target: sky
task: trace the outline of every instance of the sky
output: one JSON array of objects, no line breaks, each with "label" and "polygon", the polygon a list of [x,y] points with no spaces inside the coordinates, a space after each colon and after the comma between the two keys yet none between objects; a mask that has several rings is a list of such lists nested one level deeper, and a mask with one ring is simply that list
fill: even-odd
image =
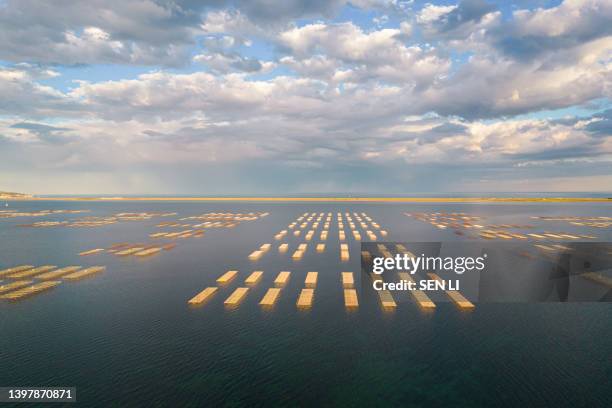
[{"label": "sky", "polygon": [[532,192],[612,192],[612,0],[426,2],[393,0],[233,0],[100,0],[80,1],[0,0],[0,190],[44,194],[300,194],[323,193],[378,194]]}]

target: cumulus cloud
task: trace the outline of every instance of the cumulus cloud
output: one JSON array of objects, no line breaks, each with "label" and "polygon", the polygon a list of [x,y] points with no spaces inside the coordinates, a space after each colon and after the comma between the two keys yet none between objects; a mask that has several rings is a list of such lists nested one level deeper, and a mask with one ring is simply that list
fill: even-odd
[{"label": "cumulus cloud", "polygon": [[[490,180],[508,180],[509,185],[557,174],[559,179],[598,176],[612,164],[611,91],[612,18],[609,2],[594,0],[567,0],[556,7],[516,10],[507,18],[485,1],[467,0],[451,6],[428,4],[409,14],[406,1],[352,1],[350,7],[377,9],[378,24],[373,24],[369,13],[363,22],[330,20],[347,3],[289,1],[274,9],[264,0],[253,2],[158,2],[151,0],[95,3],[99,13],[87,13],[84,5],[77,4],[67,10],[30,0],[0,4],[0,58],[11,62],[0,66],[0,166],[4,178],[22,168],[32,172],[59,172],[69,180],[81,180],[68,174],[96,171],[108,186],[127,188],[128,176],[119,181],[116,173],[131,174],[134,185],[156,186],[164,178],[185,180],[184,190],[200,184],[190,175],[216,171],[224,175],[206,188],[223,193],[222,188],[264,188],[277,191],[304,191],[315,188],[309,180],[325,178],[328,191],[360,188],[361,181],[370,180],[369,188],[446,189],[463,185],[475,189],[496,186]],[[85,76],[65,87],[52,86],[62,80],[63,65],[110,63],[117,67],[135,64],[152,65],[144,74],[98,79]],[[601,104],[595,114],[548,119],[535,113],[551,110],[585,108],[597,100]]]}]

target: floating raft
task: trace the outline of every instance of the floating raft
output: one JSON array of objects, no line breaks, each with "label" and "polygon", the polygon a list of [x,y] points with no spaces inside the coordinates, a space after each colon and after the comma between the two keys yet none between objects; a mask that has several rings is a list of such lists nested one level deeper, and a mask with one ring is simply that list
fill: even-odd
[{"label": "floating raft", "polygon": [[277,286],[284,286],[288,281],[290,277],[291,272],[287,271],[281,271],[275,279],[274,281],[274,285]]},{"label": "floating raft", "polygon": [[139,252],[145,250],[145,248],[143,247],[132,247],[134,248],[130,248],[116,252],[115,254],[119,256],[126,256],[134,254],[137,252]]},{"label": "floating raft", "polygon": [[188,301],[188,303],[194,305],[203,303],[205,301],[213,295],[219,289],[216,287],[207,287],[192,298]]},{"label": "floating raft", "polygon": [[341,253],[340,255],[341,261],[348,261],[349,259],[349,254],[348,245],[346,244],[341,244]]},{"label": "floating raft", "polygon": [[135,256],[144,257],[153,255],[158,253],[163,249],[159,247],[152,247],[154,248],[145,249],[145,250],[134,253]]},{"label": "floating raft", "polygon": [[317,285],[318,272],[308,272],[306,277],[305,282],[306,287],[313,287]]},{"label": "floating raft", "polygon": [[263,274],[263,271],[253,271],[245,280],[245,284],[249,284],[252,285],[257,283],[261,278]]},{"label": "floating raft", "polygon": [[317,244],[316,249],[317,252],[321,253],[325,251],[325,244],[321,243],[319,244]]},{"label": "floating raft", "polygon": [[[476,306],[466,298],[458,291],[450,290],[445,291],[448,296],[459,308],[464,309],[472,309]],[[427,273],[431,278],[439,281],[443,281],[437,274],[433,273]]]},{"label": "floating raft", "polygon": [[16,281],[2,285],[0,285],[0,293],[8,292],[17,289],[27,286],[33,283],[33,281],[29,280],[19,280],[21,281]]},{"label": "floating raft", "polygon": [[265,306],[273,306],[276,302],[280,294],[281,289],[279,288],[270,288],[259,303],[260,305]]},{"label": "floating raft", "polygon": [[308,308],[312,306],[313,299],[314,293],[314,289],[308,288],[303,288],[299,296],[296,304],[298,308]]},{"label": "floating raft", "polygon": [[292,258],[294,260],[300,260],[303,256],[304,252],[302,250],[298,249],[293,253]]},{"label": "floating raft", "polygon": [[[393,309],[397,307],[397,305],[391,293],[387,290],[380,290],[375,292],[379,293],[378,294],[381,301],[381,304],[384,309]],[[372,276],[373,281],[382,280],[382,278],[378,276]]]},{"label": "floating raft", "polygon": [[102,248],[95,248],[97,249],[93,249],[85,251],[79,253],[80,256],[86,256],[95,254],[106,251]]},{"label": "floating raft", "polygon": [[9,278],[21,278],[28,277],[43,273],[51,270],[56,268],[56,266],[48,265],[44,265],[46,266],[42,266],[35,268],[27,270],[23,270],[6,276]]},{"label": "floating raft", "polygon": [[81,266],[67,266],[69,267],[64,267],[59,269],[44,273],[41,274],[36,276],[37,279],[46,280],[51,280],[56,279],[64,275],[66,275],[75,272],[80,269],[81,269]]},{"label": "floating raft", "polygon": [[64,276],[63,278],[66,280],[73,281],[88,278],[92,276],[105,270],[107,268],[104,266],[95,266],[89,267],[84,269]]},{"label": "floating raft", "polygon": [[3,276],[18,272],[32,269],[35,266],[31,265],[21,265],[23,266],[19,266],[5,269],[0,271],[0,276]]},{"label": "floating raft", "polygon": [[[435,308],[436,306],[434,302],[421,290],[412,290],[410,292],[419,306],[422,308],[427,309]],[[415,282],[408,272],[401,272],[397,274],[400,276],[400,279],[410,282]]]},{"label": "floating raft", "polygon": [[286,243],[282,243],[284,244],[279,245],[278,249],[280,253],[283,253],[287,252],[288,248],[288,244]]},{"label": "floating raft", "polygon": [[345,307],[349,308],[353,308],[358,307],[358,302],[357,293],[355,289],[344,289],[344,295]]},{"label": "floating raft", "polygon": [[39,293],[50,289],[60,284],[60,281],[46,281],[48,282],[43,282],[4,294],[0,296],[1,299],[12,300],[17,300]]},{"label": "floating raft", "polygon": [[264,252],[260,250],[257,250],[253,252],[248,256],[248,259],[254,261],[258,260],[263,256]]},{"label": "floating raft", "polygon": [[393,298],[393,297],[390,292],[386,290],[381,290],[383,291],[378,291],[381,302],[383,308],[388,309],[392,309],[397,307],[397,305]]},{"label": "floating raft", "polygon": [[343,287],[346,288],[353,288],[354,286],[354,279],[353,272],[342,272],[342,279]]},{"label": "floating raft", "polygon": [[233,270],[229,270],[231,271],[228,271],[216,280],[219,284],[225,284],[229,282],[237,276],[238,272],[239,271]]},{"label": "floating raft", "polygon": [[243,287],[238,287],[224,302],[224,304],[230,306],[238,305],[244,298],[248,292],[249,288]]}]

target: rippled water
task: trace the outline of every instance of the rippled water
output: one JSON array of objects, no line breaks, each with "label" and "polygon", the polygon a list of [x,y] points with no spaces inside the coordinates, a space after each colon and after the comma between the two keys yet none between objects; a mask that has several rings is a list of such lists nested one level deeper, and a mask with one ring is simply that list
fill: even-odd
[{"label": "rippled water", "polygon": [[[460,236],[402,215],[406,212],[461,211],[485,216],[494,223],[530,223],[548,230],[577,231],[567,225],[529,219],[533,215],[612,215],[608,204],[335,204],[131,202],[27,202],[10,204],[24,211],[44,209],[89,209],[88,215],[105,216],[124,211],[177,211],[181,217],[211,212],[269,211],[270,216],[229,229],[207,230],[205,237],[180,240],[176,249],[146,259],[120,258],[107,254],[79,258],[78,252],[119,242],[144,242],[160,220],[124,222],[99,228],[24,228],[16,225],[44,219],[0,219],[0,268],[23,264],[107,265],[107,271],[91,279],[63,284],[48,292],[17,303],[0,303],[0,386],[76,386],[79,403],[84,406],[410,406],[610,406],[612,402],[612,304],[479,304],[473,312],[461,312],[450,303],[440,303],[434,313],[424,313],[412,303],[401,303],[395,312],[383,312],[376,302],[363,302],[357,311],[347,312],[343,304],[340,270],[359,271],[358,246],[347,233],[352,255],[348,264],[340,264],[336,225],[333,221],[325,253],[317,255],[311,247],[300,262],[291,261],[292,248],[303,240],[289,235],[290,251],[283,255],[274,248],[255,265],[246,256],[265,242],[275,242],[272,236],[304,212],[365,211],[389,233],[389,241],[458,240]],[[186,301],[229,269],[238,269],[241,275],[200,308],[189,308]],[[265,274],[237,309],[226,309],[222,301],[256,268]],[[274,309],[263,310],[257,304],[280,270],[293,272]],[[313,306],[309,311],[296,310],[295,303],[307,271],[320,272]],[[584,228],[579,231],[596,235],[602,240],[612,240],[611,229]],[[43,218],[61,220],[83,216],[66,214]]]}]

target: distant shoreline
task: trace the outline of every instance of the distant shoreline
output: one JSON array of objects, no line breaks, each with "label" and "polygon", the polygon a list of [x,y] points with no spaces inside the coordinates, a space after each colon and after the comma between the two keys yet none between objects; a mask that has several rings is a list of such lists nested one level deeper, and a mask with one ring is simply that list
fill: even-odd
[{"label": "distant shoreline", "polygon": [[3,198],[7,201],[83,201],[106,202],[129,201],[166,201],[219,202],[223,201],[232,202],[442,202],[516,202],[566,203],[585,202],[607,202],[612,203],[612,197],[374,197],[252,197],[118,197],[107,197],[59,196],[57,197],[25,197]]}]

